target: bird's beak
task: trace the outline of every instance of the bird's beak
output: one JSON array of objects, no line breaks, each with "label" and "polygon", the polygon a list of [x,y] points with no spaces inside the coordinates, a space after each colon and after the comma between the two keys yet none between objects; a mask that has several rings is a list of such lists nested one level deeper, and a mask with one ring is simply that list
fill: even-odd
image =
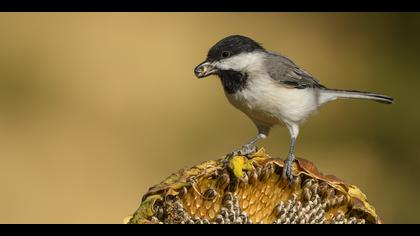
[{"label": "bird's beak", "polygon": [[213,74],[216,74],[218,71],[214,64],[207,61],[205,61],[197,66],[194,70],[194,72],[198,79],[199,78],[203,78]]}]

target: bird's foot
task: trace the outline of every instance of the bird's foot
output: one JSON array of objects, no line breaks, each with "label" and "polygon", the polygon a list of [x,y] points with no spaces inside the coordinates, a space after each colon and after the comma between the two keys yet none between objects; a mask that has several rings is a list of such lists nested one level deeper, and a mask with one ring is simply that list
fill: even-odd
[{"label": "bird's foot", "polygon": [[226,155],[226,158],[229,159],[236,156],[247,156],[256,152],[257,151],[257,147],[255,145],[249,144],[245,144],[247,145],[242,146],[242,148],[232,151]]},{"label": "bird's foot", "polygon": [[284,161],[283,172],[282,174],[283,178],[284,179],[288,181],[289,185],[291,185],[293,181],[293,168],[294,158],[295,160],[294,154],[289,154],[288,158]]}]

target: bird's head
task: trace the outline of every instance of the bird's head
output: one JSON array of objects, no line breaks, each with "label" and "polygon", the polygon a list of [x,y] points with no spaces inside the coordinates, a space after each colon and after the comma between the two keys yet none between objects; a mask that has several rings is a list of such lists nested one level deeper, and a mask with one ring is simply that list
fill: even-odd
[{"label": "bird's head", "polygon": [[203,78],[212,75],[219,75],[219,71],[234,70],[232,71],[243,72],[251,65],[258,64],[258,58],[256,55],[266,51],[260,44],[247,37],[239,35],[232,35],[221,40],[211,47],[207,55],[207,59],[196,67],[194,71],[195,75],[199,78]]}]

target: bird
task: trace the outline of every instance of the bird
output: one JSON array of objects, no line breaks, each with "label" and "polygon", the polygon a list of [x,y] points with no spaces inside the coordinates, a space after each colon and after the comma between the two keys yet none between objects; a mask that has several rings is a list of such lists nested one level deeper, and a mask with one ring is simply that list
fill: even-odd
[{"label": "bird", "polygon": [[271,129],[276,125],[286,126],[290,134],[290,142],[288,155],[284,162],[282,177],[291,184],[293,180],[293,164],[295,160],[295,146],[299,131],[299,125],[304,121],[321,106],[336,99],[361,99],[370,100],[386,104],[393,104],[394,98],[377,93],[342,89],[330,89],[321,84],[315,77],[284,55],[265,49],[261,44],[246,36],[240,35],[230,35],[220,40],[209,49],[206,60],[195,67],[194,74],[199,79],[214,75],[219,77],[228,101],[235,107],[247,115],[255,125],[258,131],[256,136],[240,148],[231,152],[229,156],[241,155],[246,156],[256,151],[256,143],[260,140],[267,138]]}]

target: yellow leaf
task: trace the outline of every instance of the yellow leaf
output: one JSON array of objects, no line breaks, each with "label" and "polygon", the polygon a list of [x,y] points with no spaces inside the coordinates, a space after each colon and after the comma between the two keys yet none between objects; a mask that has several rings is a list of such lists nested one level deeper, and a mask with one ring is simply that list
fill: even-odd
[{"label": "yellow leaf", "polygon": [[244,157],[242,156],[234,156],[230,161],[230,166],[234,174],[237,178],[242,178],[243,176],[243,172],[244,162]]},{"label": "yellow leaf", "polygon": [[138,220],[145,219],[149,218],[154,215],[153,207],[156,201],[159,200],[163,200],[163,199],[161,195],[150,195],[152,196],[148,196],[141,204],[139,208],[133,216],[130,221],[133,222],[137,222]]},{"label": "yellow leaf", "polygon": [[354,185],[350,185],[349,188],[349,192],[348,192],[351,197],[357,198],[361,200],[362,201],[365,208],[363,209],[366,211],[371,215],[377,218],[377,215],[374,207],[369,203],[365,194],[361,192],[361,190],[355,186]]},{"label": "yellow leaf", "polygon": [[243,168],[241,169],[246,170],[253,170],[254,168],[253,164],[253,160],[246,160],[244,163]]}]

